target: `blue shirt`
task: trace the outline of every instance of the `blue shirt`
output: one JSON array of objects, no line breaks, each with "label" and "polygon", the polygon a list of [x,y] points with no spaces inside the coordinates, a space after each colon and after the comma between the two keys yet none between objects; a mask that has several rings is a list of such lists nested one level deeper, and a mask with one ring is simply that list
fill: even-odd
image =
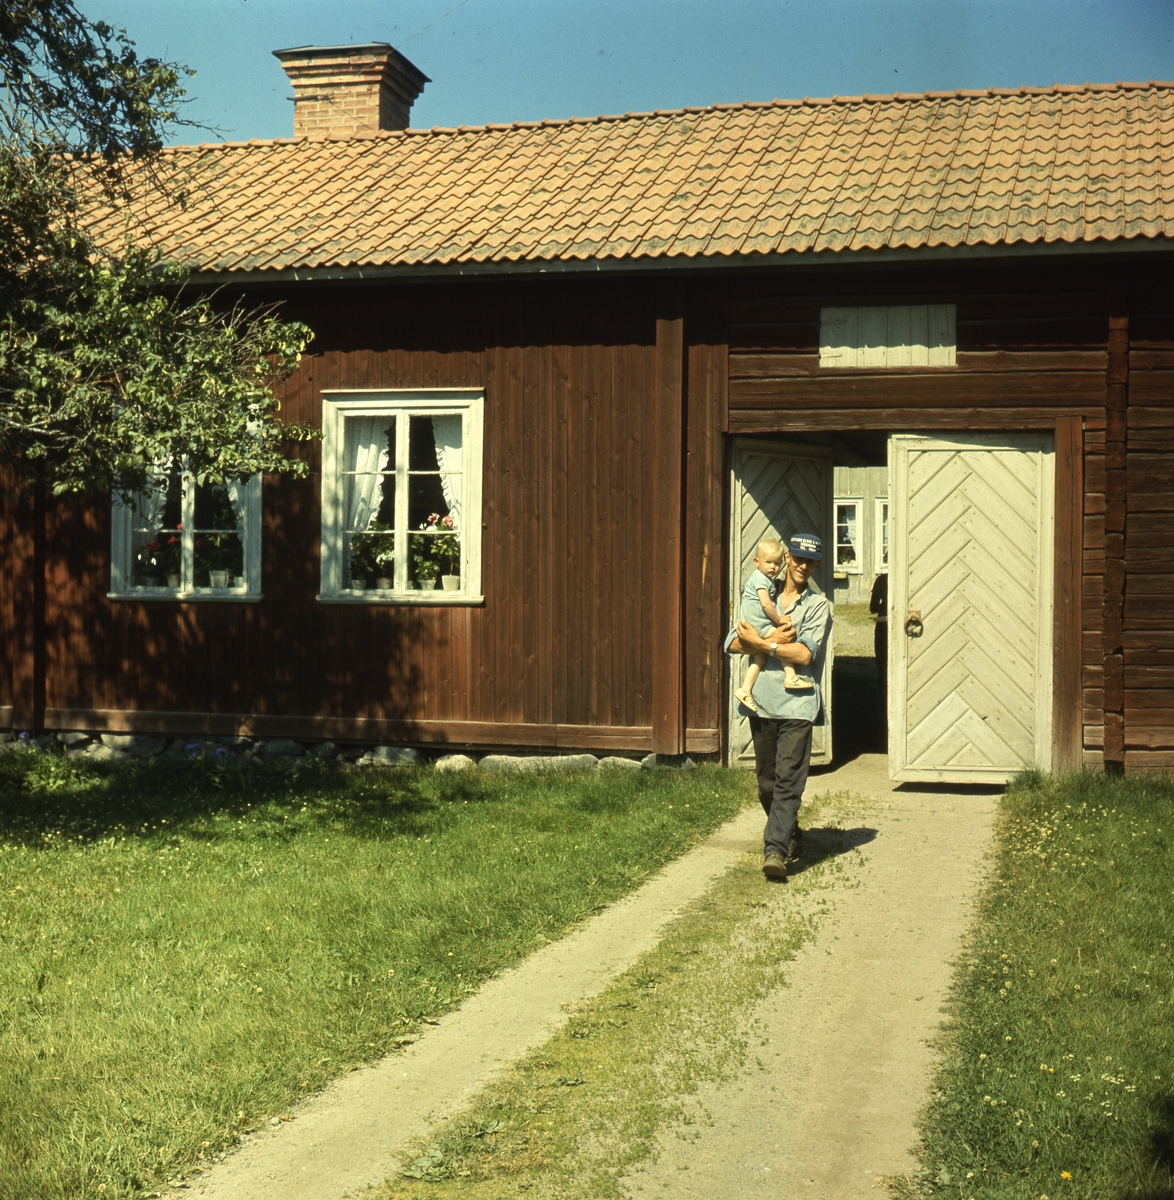
[{"label": "blue shirt", "polygon": [[761,636],[765,636],[776,627],[766,616],[757,592],[761,588],[766,590],[772,602],[776,602],[784,582],[777,578],[772,580],[756,568],[748,578],[743,590],[740,609],[740,619],[747,621],[753,625]]},{"label": "blue shirt", "polygon": [[[809,691],[788,692],[783,685],[785,664],[774,655],[769,657],[754,688],[754,697],[761,715],[768,718],[816,721],[821,707],[820,681],[822,677],[828,635],[832,624],[831,608],[825,597],[808,586],[782,614],[789,617],[793,627],[798,631],[797,642],[805,645],[812,654],[812,662],[805,668],[794,668],[801,677],[811,680],[815,686]],[[736,630],[731,630],[722,648],[728,653],[730,644],[736,638]]]}]

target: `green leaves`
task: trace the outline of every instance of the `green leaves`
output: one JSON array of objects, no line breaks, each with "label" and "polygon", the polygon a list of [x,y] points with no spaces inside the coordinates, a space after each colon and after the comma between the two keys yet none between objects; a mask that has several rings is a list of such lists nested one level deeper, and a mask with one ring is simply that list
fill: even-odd
[{"label": "green leaves", "polygon": [[259,472],[305,475],[305,464],[286,453],[286,443],[318,436],[315,429],[281,423],[273,384],[293,371],[313,334],[304,325],[282,323],[272,308],[253,312],[221,303],[216,295],[184,293],[186,272],[131,236],[140,227],[128,206],[126,243],[114,254],[99,247],[88,231],[86,212],[128,205],[133,181],[138,205],[182,203],[181,190],[157,157],[166,127],[177,121],[182,67],[137,57],[125,33],[85,20],[69,0],[1,0],[0,5],[0,72],[6,92],[0,111],[0,454],[24,479],[60,494],[109,487],[129,497],[157,475],[161,465],[183,463],[200,484],[246,479]]},{"label": "green leaves", "polygon": [[121,262],[58,260],[54,280],[21,296],[13,287],[0,324],[0,455],[59,494],[102,487],[128,494],[141,490],[163,464],[183,461],[199,483],[245,480],[257,472],[305,473],[305,464],[284,454],[284,442],[316,437],[316,430],[280,423],[274,382],[294,370],[312,334],[304,325],[281,323],[271,311],[218,310],[209,296],[186,298],[176,287],[183,273],[159,263],[151,253],[130,248]]},{"label": "green leaves", "polygon": [[0,72],[7,95],[0,112],[8,141],[52,143],[55,149],[98,156],[111,165],[125,154],[144,155],[160,150],[167,126],[177,123],[185,92],[179,80],[194,73],[191,69],[153,58],[140,59],[126,33],[100,21],[90,23],[70,0],[4,0],[0,5]]}]

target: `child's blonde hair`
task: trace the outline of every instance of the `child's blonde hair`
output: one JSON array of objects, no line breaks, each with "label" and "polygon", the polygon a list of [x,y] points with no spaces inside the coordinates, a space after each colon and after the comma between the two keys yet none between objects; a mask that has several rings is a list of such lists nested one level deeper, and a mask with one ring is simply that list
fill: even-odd
[{"label": "child's blonde hair", "polygon": [[784,547],[782,543],[779,539],[772,537],[766,537],[761,539],[756,548],[755,555],[756,558],[763,557],[766,553],[773,557],[782,557]]}]

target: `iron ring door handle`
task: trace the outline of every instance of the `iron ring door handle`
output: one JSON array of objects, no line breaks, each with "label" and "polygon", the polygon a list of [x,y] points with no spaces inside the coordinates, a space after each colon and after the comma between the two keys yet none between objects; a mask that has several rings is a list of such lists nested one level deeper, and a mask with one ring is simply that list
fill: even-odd
[{"label": "iron ring door handle", "polygon": [[911,638],[921,637],[924,631],[920,610],[911,610],[908,615],[904,626],[906,635]]}]

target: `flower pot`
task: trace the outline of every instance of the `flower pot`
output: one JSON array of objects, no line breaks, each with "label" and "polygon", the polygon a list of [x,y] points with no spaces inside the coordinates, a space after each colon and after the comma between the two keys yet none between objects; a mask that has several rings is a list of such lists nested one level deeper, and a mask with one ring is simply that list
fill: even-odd
[{"label": "flower pot", "polygon": [[438,581],[435,579],[421,579],[418,583],[418,587],[422,590],[432,590],[436,589]]},{"label": "flower pot", "polygon": [[353,578],[351,582],[351,589],[357,591],[363,591],[367,589],[368,584],[368,580],[364,578]]},{"label": "flower pot", "polygon": [[181,583],[181,578],[179,574],[172,574],[167,576],[167,586],[170,588],[179,588]]},{"label": "flower pot", "polygon": [[460,591],[460,575],[443,575],[441,579],[443,590],[448,591]]},{"label": "flower pot", "polygon": [[386,577],[380,577],[375,580],[376,589],[388,591],[393,589],[393,581]]},{"label": "flower pot", "polygon": [[209,572],[210,586],[216,589],[226,589],[229,585],[229,572],[224,570]]},{"label": "flower pot", "polygon": [[236,576],[234,580],[234,586],[238,589],[244,589],[246,585],[246,581],[244,576]]}]

